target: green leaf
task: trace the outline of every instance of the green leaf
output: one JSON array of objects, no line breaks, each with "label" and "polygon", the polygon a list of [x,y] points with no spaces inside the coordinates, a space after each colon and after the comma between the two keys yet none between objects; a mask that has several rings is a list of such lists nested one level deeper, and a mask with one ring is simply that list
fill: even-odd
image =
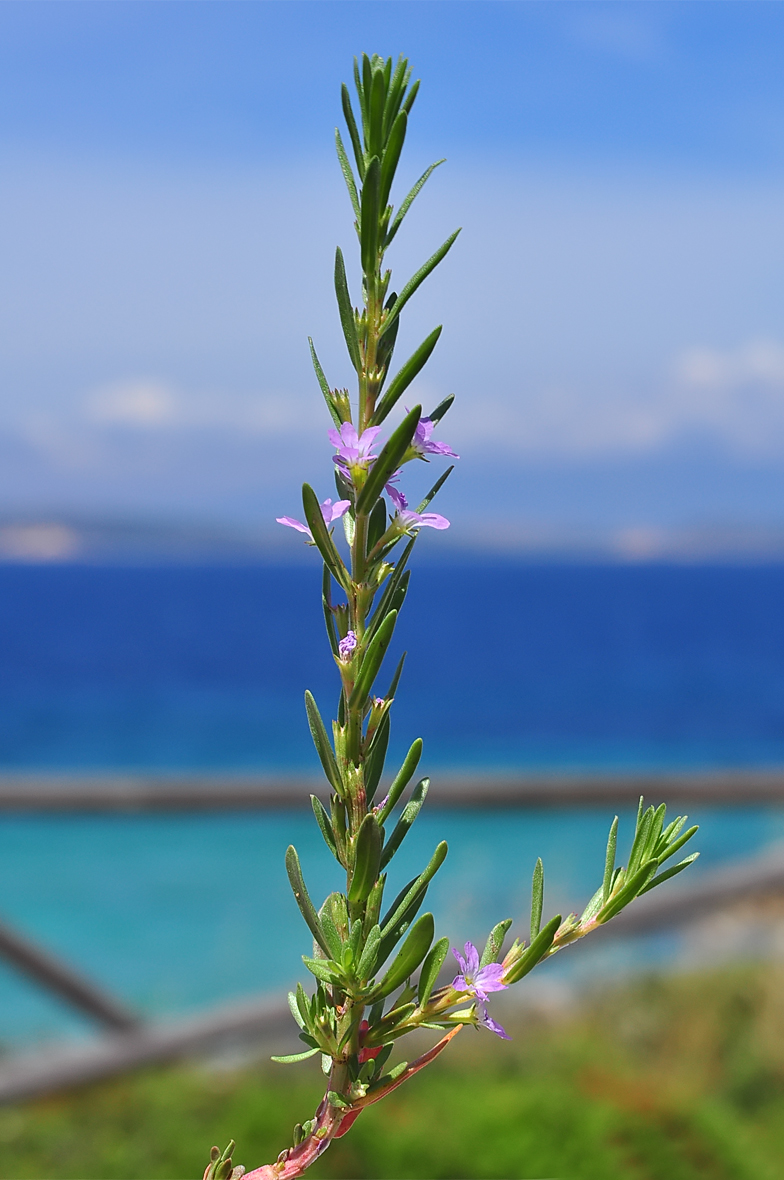
[{"label": "green leaf", "polygon": [[379,875],[379,867],[383,838],[383,832],[372,812],[365,816],[357,834],[355,858],[348,898],[350,903],[357,904],[366,900]]},{"label": "green leaf", "polygon": [[336,409],[331,396],[331,391],[316,353],[312,338],[308,337],[312,363],[321,391],[333,421],[338,429],[342,424],[342,420]]},{"label": "green leaf", "polygon": [[418,987],[418,1003],[420,1008],[424,1007],[428,1002],[449,948],[449,939],[445,937],[435,943],[425,958],[420,975]]},{"label": "green leaf", "polygon": [[364,155],[351,103],[350,95],[347,86],[343,84],[341,90],[342,107],[353,149],[358,170],[360,181],[364,179],[365,170]]},{"label": "green leaf", "polygon": [[398,113],[404,92],[407,61],[401,53],[389,84],[384,112],[383,125],[383,135],[385,144],[387,139],[390,128]]},{"label": "green leaf", "polygon": [[491,931],[484,948],[480,961],[480,968],[484,967],[491,963],[496,962],[502,948],[504,940],[509,929],[512,924],[512,918],[501,921],[495,925]]},{"label": "green leaf", "polygon": [[339,130],[335,129],[336,148],[340,166],[347,187],[355,216],[359,221],[360,215],[360,209],[355,179],[351,167]]},{"label": "green leaf", "polygon": [[458,229],[446,240],[412,277],[404,286],[390,312],[381,332],[381,338],[388,331],[392,323],[400,314],[403,308],[421,284],[444,258],[462,230]]},{"label": "green leaf", "polygon": [[339,860],[336,844],[329,815],[321,802],[316,795],[311,794],[312,809],[322,835],[328,847],[335,857]]},{"label": "green leaf", "polygon": [[415,184],[401,204],[386,236],[384,247],[387,248],[397,233],[403,220],[415,199],[435,169],[443,163],[446,159],[441,159],[428,167]]},{"label": "green leaf", "polygon": [[561,915],[556,915],[542,929],[515,965],[505,974],[505,980],[509,985],[517,982],[531,971],[549,951],[561,921]]},{"label": "green leaf", "polygon": [[440,402],[437,406],[428,416],[431,422],[435,424],[441,420],[451,407],[455,398],[455,394],[450,394]]},{"label": "green leaf", "polygon": [[368,524],[367,545],[368,552],[372,551],[377,542],[381,539],[386,529],[387,515],[386,506],[383,499],[379,499],[374,506],[371,512]]},{"label": "green leaf", "polygon": [[357,514],[367,513],[375,503],[388,479],[397,469],[412,440],[421,416],[421,406],[417,405],[409,412],[384,445],[369,474],[357,500],[356,508]]},{"label": "green leaf", "polygon": [[538,858],[534,869],[532,881],[531,915],[530,934],[530,941],[532,944],[540,932],[544,890],[544,872],[542,859]]},{"label": "green leaf", "polygon": [[309,1058],[320,1052],[320,1048],[316,1047],[300,1053],[282,1056],[273,1056],[269,1059],[278,1063],[288,1064],[300,1062]]},{"label": "green leaf", "polygon": [[334,278],[335,290],[343,333],[351,361],[356,371],[360,371],[361,365],[356,320],[348,289],[344,261],[342,252],[338,246],[336,250]]},{"label": "green leaf", "polygon": [[373,71],[369,100],[369,118],[368,122],[369,142],[369,150],[372,155],[380,157],[383,147],[383,117],[386,94],[384,71],[378,69]]},{"label": "green leaf", "polygon": [[391,909],[382,921],[381,926],[382,939],[392,932],[416,897],[418,891],[427,886],[445,859],[448,851],[447,841],[443,841],[438,844],[430,861],[424,871],[407,886],[405,892],[396,901]]},{"label": "green leaf", "polygon": [[388,204],[392,182],[398,165],[406,134],[408,115],[401,110],[396,117],[392,126],[384,152],[381,166],[379,208],[382,212]]},{"label": "green leaf", "polygon": [[604,905],[609,898],[615,865],[618,826],[619,820],[617,815],[611,826],[608,838],[604,874],[602,888],[602,901]]},{"label": "green leaf", "polygon": [[671,843],[666,849],[663,855],[658,858],[658,863],[661,864],[673,855],[694,836],[699,829],[699,825],[693,825],[676,840]]},{"label": "green leaf", "polygon": [[442,332],[442,326],[438,325],[429,335],[404,364],[392,380],[372,415],[371,424],[377,425],[384,421],[391,410],[405,391],[420,372],[429,359]]},{"label": "green leaf", "polygon": [[356,974],[358,979],[363,982],[372,977],[376,969],[376,958],[381,940],[380,926],[376,924],[369,933],[363,950],[356,968]]},{"label": "green leaf", "polygon": [[400,950],[382,979],[366,1001],[371,1003],[390,994],[417,969],[430,949],[434,935],[434,921],[432,913],[426,913],[415,922]]},{"label": "green leaf", "polygon": [[382,852],[380,867],[384,868],[394,855],[416,819],[427,795],[430,782],[429,778],[423,778],[416,786]]},{"label": "green leaf", "polygon": [[290,845],[286,852],[285,859],[286,870],[295,899],[305,921],[313,936],[325,954],[329,955],[329,948],[319,922],[318,917],[305,885],[298,856],[294,846]]},{"label": "green leaf", "polygon": [[305,705],[311,736],[325,774],[330,784],[338,795],[344,795],[345,789],[331,744],[314,698],[310,691],[306,689],[305,696]]},{"label": "green leaf", "polygon": [[[397,666],[387,691],[384,698],[391,701],[395,697],[406,658],[408,652],[403,652]],[[401,586],[407,586],[407,578],[401,579]]]},{"label": "green leaf", "polygon": [[326,630],[333,656],[337,658],[339,654],[338,638],[335,626],[335,619],[331,609],[331,574],[328,566],[324,563],[322,578],[322,606]]},{"label": "green leaf", "polygon": [[597,921],[602,925],[615,916],[640,893],[656,871],[656,862],[649,862],[644,864],[633,873],[627,877],[625,884],[602,908],[597,916]]},{"label": "green leaf", "polygon": [[368,627],[369,631],[374,631],[388,612],[391,598],[395,593],[406,567],[416,540],[415,535],[407,543],[393,571],[389,576],[388,580]]},{"label": "green leaf", "polygon": [[368,150],[370,146],[369,134],[370,112],[370,104],[372,89],[372,73],[370,61],[367,55],[363,53],[362,58],[362,81],[361,100],[363,116],[363,131],[365,144]]},{"label": "green leaf", "polygon": [[302,1030],[306,1030],[307,1026],[306,1022],[301,1012],[298,1004],[297,997],[294,992],[289,992],[287,996],[288,1004],[293,1017]]},{"label": "green leaf", "polygon": [[359,669],[356,680],[349,699],[349,709],[354,708],[365,699],[370,692],[392,638],[397,618],[396,610],[390,610],[372,637]]},{"label": "green leaf", "polygon": [[421,757],[423,746],[422,739],[417,738],[412,744],[400,769],[389,789],[387,801],[379,813],[379,822],[383,825],[396,804],[400,796],[412,778]]},{"label": "green leaf", "polygon": [[318,913],[319,922],[329,949],[329,957],[334,961],[340,963],[343,951],[343,940],[333,919],[328,898]]},{"label": "green leaf", "polygon": [[439,478],[421,502],[416,511],[420,514],[426,510],[440,489],[454,470],[454,465],[451,465]]},{"label": "green leaf", "polygon": [[389,740],[391,722],[389,711],[384,717],[375,736],[365,764],[365,782],[366,800],[369,806],[374,797],[383,771]]},{"label": "green leaf", "polygon": [[339,553],[331,537],[323,516],[319,502],[313,489],[306,483],[303,487],[302,493],[304,513],[314,541],[324,561],[335,579],[346,590],[349,580],[348,575]]},{"label": "green leaf", "polygon": [[638,896],[641,896],[665,881],[670,879],[682,871],[695,861],[700,856],[699,852],[692,854],[682,861],[654,877],[651,881],[640,890]]},{"label": "green leaf", "polygon": [[[368,277],[375,274],[378,262],[378,252],[380,181],[380,162],[377,155],[373,155],[368,165],[360,199],[361,207],[361,258],[363,271]],[[356,335],[356,325],[352,315],[352,321]]]},{"label": "green leaf", "polygon": [[339,964],[330,959],[316,959],[302,955],[303,962],[308,970],[318,979],[331,986],[342,981],[342,970]]},{"label": "green leaf", "polygon": [[412,86],[403,104],[403,109],[408,115],[412,107],[417,96],[420,85],[420,81],[418,79]]}]

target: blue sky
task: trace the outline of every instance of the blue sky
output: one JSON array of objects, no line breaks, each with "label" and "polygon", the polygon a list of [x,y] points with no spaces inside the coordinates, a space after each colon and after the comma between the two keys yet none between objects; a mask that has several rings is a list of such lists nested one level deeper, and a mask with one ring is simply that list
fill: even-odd
[{"label": "blue sky", "polygon": [[72,513],[257,523],[297,508],[297,486],[306,476],[330,492],[323,414],[308,366],[306,336],[313,333],[334,385],[349,381],[329,284],[334,245],[352,249],[349,209],[331,150],[340,92],[355,52],[407,53],[423,83],[403,164],[404,183],[433,158],[449,157],[427,188],[390,263],[404,276],[459,223],[462,238],[403,323],[401,351],[443,321],[445,334],[417,394],[428,405],[450,391],[459,397],[442,431],[464,456],[441,509],[455,518],[454,540],[516,549],[551,538],[612,537],[621,551],[646,551],[667,531],[784,529],[784,7],[766,3],[367,3],[9,3],[0,6],[0,167],[4,212],[0,232],[0,494],[6,513]]}]

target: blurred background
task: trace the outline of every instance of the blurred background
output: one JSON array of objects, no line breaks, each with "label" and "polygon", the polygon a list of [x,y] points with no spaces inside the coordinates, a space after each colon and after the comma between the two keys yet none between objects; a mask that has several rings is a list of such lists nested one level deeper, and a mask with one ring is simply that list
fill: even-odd
[{"label": "blurred background", "polygon": [[[306,946],[282,868],[283,850],[295,841],[315,895],[337,886],[302,800],[318,769],[305,724],[301,692],[310,686],[327,712],[336,687],[320,618],[320,570],[312,552],[274,517],[298,514],[302,479],[331,495],[329,424],[310,366],[306,336],[312,335],[331,385],[351,384],[331,286],[334,246],[342,245],[359,298],[352,218],[332,143],[355,53],[407,54],[422,83],[401,168],[405,188],[444,155],[388,257],[400,283],[460,224],[459,242],[402,317],[400,357],[442,322],[443,338],[411,397],[428,408],[457,395],[439,433],[463,456],[438,501],[453,527],[421,538],[398,647],[411,649],[393,728],[392,758],[422,734],[427,772],[472,794],[470,808],[446,804],[421,820],[399,868],[410,875],[443,834],[453,849],[433,892],[433,910],[453,941],[480,940],[499,917],[525,914],[533,861],[545,857],[550,912],[583,905],[596,886],[608,826],[618,805],[628,840],[637,784],[692,800],[706,880],[779,862],[784,820],[784,8],[762,3],[496,3],[491,0],[276,0],[137,4],[9,1],[0,7],[0,791],[0,916],[147,1020],[176,1021],[292,985]],[[474,1042],[396,1101],[393,1137],[374,1110],[320,1167],[333,1176],[777,1177],[784,1146],[783,905],[768,886],[681,927],[576,950],[547,966],[509,1016],[513,1047]],[[3,1176],[182,1176],[202,1169],[211,1141],[245,1134],[237,1160],[257,1165],[315,1102],[318,1073],[270,1074],[234,1050],[0,1110]],[[9,963],[0,966],[0,1041],[9,1057],[92,1045],[96,1025]],[[278,790],[276,809],[72,806],[73,791],[117,787]],[[483,808],[481,791],[540,785],[537,807]],[[567,808],[550,804],[547,788],[565,782],[587,793]],[[467,1068],[486,1098],[461,1091]],[[24,802],[58,790],[62,805]],[[622,804],[598,798],[609,782]]]}]

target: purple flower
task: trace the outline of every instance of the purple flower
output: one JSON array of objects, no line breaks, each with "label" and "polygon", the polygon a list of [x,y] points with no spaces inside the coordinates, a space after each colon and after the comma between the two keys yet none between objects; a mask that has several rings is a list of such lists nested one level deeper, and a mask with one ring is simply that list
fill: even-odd
[{"label": "purple flower", "polygon": [[423,417],[418,423],[410,446],[416,453],[419,458],[424,458],[426,454],[443,455],[455,458],[460,458],[446,443],[432,440],[431,436],[435,425],[429,418]]},{"label": "purple flower", "polygon": [[511,1040],[511,1038],[502,1026],[490,1016],[485,1005],[480,1002],[477,1005],[478,1024],[482,1027],[487,1029],[503,1039]]},{"label": "purple flower", "polygon": [[328,435],[338,454],[332,457],[338,465],[347,470],[357,466],[367,467],[377,456],[372,454],[372,446],[381,429],[380,427],[368,427],[359,436],[355,427],[349,421],[342,424],[339,430],[333,428],[329,430]]},{"label": "purple flower", "polygon": [[[323,518],[328,526],[344,515],[351,505],[349,500],[340,500],[333,503],[330,497],[320,505]],[[276,522],[292,528],[306,535],[313,541],[312,533],[309,527],[296,519],[286,516],[281,518],[276,518]]]},{"label": "purple flower", "polygon": [[453,947],[452,952],[461,969],[461,974],[454,979],[452,987],[457,991],[475,996],[478,1024],[504,1039],[510,1039],[501,1025],[489,1016],[486,1005],[489,993],[505,989],[508,985],[502,982],[500,977],[504,969],[502,964],[492,963],[480,968],[477,948],[469,941],[464,946],[465,958]]},{"label": "purple flower", "polygon": [[478,949],[470,941],[464,945],[465,958],[453,947],[452,952],[462,971],[451,984],[456,991],[466,992],[476,997],[482,1004],[488,1000],[488,993],[506,989],[508,985],[502,982],[503,965],[499,963],[490,963],[480,969]]},{"label": "purple flower", "polygon": [[431,527],[441,530],[450,527],[450,522],[444,517],[435,513],[417,513],[409,509],[407,500],[404,494],[388,482],[386,485],[386,489],[397,510],[396,517],[407,529],[423,527]]},{"label": "purple flower", "polygon": [[344,638],[340,640],[338,646],[339,656],[342,661],[348,661],[358,642],[354,630],[349,630]]}]

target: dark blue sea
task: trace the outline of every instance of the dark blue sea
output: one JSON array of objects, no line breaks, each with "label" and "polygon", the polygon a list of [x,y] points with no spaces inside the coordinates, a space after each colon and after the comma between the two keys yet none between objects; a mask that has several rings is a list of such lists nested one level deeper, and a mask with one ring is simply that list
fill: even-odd
[{"label": "dark blue sea", "polygon": [[[417,567],[395,644],[410,651],[394,714],[395,756],[417,735],[424,736],[426,771],[721,769],[784,766],[784,568],[468,565]],[[0,769],[6,771],[317,771],[305,724],[301,693],[309,686],[327,714],[335,704],[337,679],[322,628],[319,571],[300,568],[117,568],[0,566]],[[299,958],[309,945],[286,883],[281,859],[288,842],[298,845],[313,894],[322,895],[341,884],[311,819],[303,812],[179,816],[5,816],[0,819],[0,918],[14,923],[150,1015],[172,1015],[236,997],[279,990],[304,973]],[[600,810],[547,811],[424,814],[393,864],[393,885],[412,876],[444,835],[451,853],[429,897],[442,928],[455,942],[483,937],[492,921],[525,913],[534,858],[544,856],[549,910],[580,906],[597,887],[609,815]],[[784,838],[784,816],[778,808],[700,809],[702,863],[710,865],[744,856]],[[0,968],[0,1041],[28,1041],[84,1033],[86,1026],[6,968]],[[628,838],[632,817],[623,815],[622,842]],[[582,947],[567,952],[578,963]]]}]

